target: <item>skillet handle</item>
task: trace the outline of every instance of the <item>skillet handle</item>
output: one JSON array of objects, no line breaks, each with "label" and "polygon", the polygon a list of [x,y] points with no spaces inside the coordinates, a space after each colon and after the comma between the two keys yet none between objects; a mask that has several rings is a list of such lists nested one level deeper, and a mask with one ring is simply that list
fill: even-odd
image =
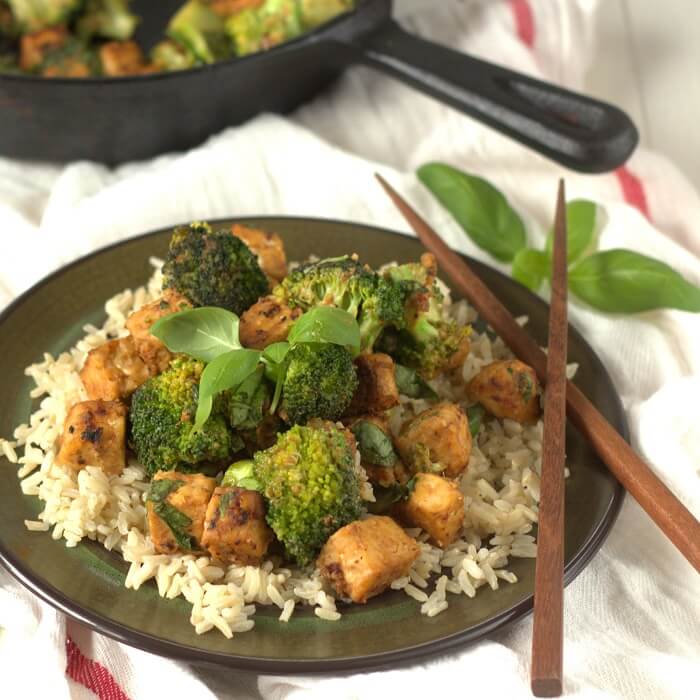
[{"label": "skillet handle", "polygon": [[595,173],[612,170],[624,163],[638,144],[638,132],[628,115],[612,105],[586,97],[419,38],[406,32],[394,21],[389,20],[376,32],[352,43],[360,50],[359,61],[376,68],[431,95],[558,162],[577,171]]}]

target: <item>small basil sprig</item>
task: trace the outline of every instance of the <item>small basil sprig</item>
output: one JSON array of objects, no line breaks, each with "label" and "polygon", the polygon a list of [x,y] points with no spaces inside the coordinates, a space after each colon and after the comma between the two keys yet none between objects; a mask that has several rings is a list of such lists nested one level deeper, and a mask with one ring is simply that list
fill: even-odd
[{"label": "small basil sprig", "polygon": [[211,414],[215,396],[223,391],[236,389],[256,371],[262,361],[266,376],[276,384],[269,412],[274,413],[278,405],[287,368],[287,354],[292,345],[302,343],[331,343],[346,346],[351,353],[358,354],[360,346],[360,332],[356,320],[348,313],[340,309],[322,306],[313,308],[296,320],[290,330],[288,341],[271,344],[263,351],[242,348],[238,334],[239,318],[231,312],[217,307],[203,307],[181,311],[158,320],[151,328],[151,333],[161,340],[170,351],[184,353],[208,363],[200,376],[198,404],[195,419],[195,429],[201,429]]},{"label": "small basil sprig", "polygon": [[[582,301],[599,310],[611,313],[632,313],[668,308],[700,313],[700,287],[686,280],[667,264],[633,251],[620,249],[596,252],[601,207],[591,201],[578,199],[568,202],[566,208],[568,261],[570,266],[569,285],[571,292]],[[548,235],[544,251],[526,247],[524,227],[504,196],[492,185],[483,179],[440,163],[428,163],[417,170],[418,177],[460,224],[475,243],[499,260],[512,263],[512,277],[532,290],[537,292],[551,275],[552,230]]]},{"label": "small basil sprig", "polygon": [[429,163],[418,169],[417,173],[420,180],[452,215],[475,244],[503,262],[510,262],[526,244],[526,233],[522,219],[510,205],[504,195],[485,179],[459,170],[443,163]]},{"label": "small basil sprig", "polygon": [[[567,238],[567,259],[570,264],[591,253],[597,247],[597,228],[598,208],[593,202],[586,200],[572,200],[566,204]],[[546,242],[544,251],[528,248],[519,251],[514,260],[511,273],[513,278],[533,291],[538,291],[541,287],[543,282],[551,276],[551,259],[554,233],[552,228],[549,233]]]}]

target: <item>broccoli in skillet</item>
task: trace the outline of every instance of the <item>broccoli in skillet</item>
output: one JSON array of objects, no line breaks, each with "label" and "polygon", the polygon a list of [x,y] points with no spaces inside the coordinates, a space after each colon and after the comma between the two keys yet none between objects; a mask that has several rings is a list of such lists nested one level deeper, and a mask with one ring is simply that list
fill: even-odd
[{"label": "broccoli in skillet", "polygon": [[265,0],[254,7],[250,7],[231,15],[225,22],[226,32],[235,46],[237,55],[242,56],[272,47],[299,36],[303,31],[297,0]]},{"label": "broccoli in skillet", "polygon": [[359,324],[363,351],[371,352],[374,343],[386,325],[395,325],[403,322],[405,301],[413,286],[385,280],[366,266],[360,264],[355,257],[344,256],[319,261],[301,266],[285,278],[273,291],[273,295],[293,308],[299,307],[305,310],[320,304],[330,305],[343,309],[356,318]]},{"label": "broccoli in skillet", "polygon": [[330,423],[320,421],[308,426],[296,426],[279,436],[275,445],[265,451],[257,452],[254,457],[253,474],[267,503],[267,522],[286,549],[287,553],[302,566],[312,561],[330,535],[343,526],[359,518],[363,512],[363,503],[360,496],[360,481],[355,468],[355,449],[353,436]]},{"label": "broccoli in skillet", "polygon": [[196,64],[196,59],[187,49],[171,39],[167,39],[160,42],[153,47],[150,54],[152,62],[157,68],[168,71],[183,70],[190,68]]},{"label": "broccoli in skillet", "polygon": [[286,417],[289,423],[304,423],[311,418],[319,418],[335,420],[341,417],[349,406],[358,384],[357,373],[350,354],[346,348],[332,344],[305,343],[293,346],[288,355],[288,366],[282,390],[282,415]]},{"label": "broccoli in skillet", "polygon": [[153,475],[156,471],[176,469],[182,471],[192,470],[200,462],[226,460],[243,445],[241,441],[228,427],[223,416],[215,411],[206,422],[201,431],[194,431],[194,421],[198,398],[198,384],[204,364],[198,361],[177,357],[165,372],[150,379],[140,386],[133,395],[130,413],[130,443],[140,461],[145,467],[149,475]]},{"label": "broccoli in skillet", "polygon": [[98,37],[122,41],[129,39],[133,34],[139,21],[137,16],[129,12],[129,0],[87,0],[84,10],[76,24],[76,33],[83,38]]},{"label": "broccoli in skillet", "polygon": [[469,327],[459,325],[446,316],[443,296],[436,282],[437,269],[434,256],[425,253],[419,263],[413,263],[387,268],[384,280],[401,286],[408,294],[402,322],[382,336],[378,345],[381,350],[391,355],[401,363],[417,369],[427,377],[434,376],[437,372],[457,366],[468,351]]},{"label": "broccoli in skillet", "polygon": [[70,18],[82,5],[82,0],[7,0],[17,25],[22,33],[30,33],[39,31],[46,28],[66,23]]},{"label": "broccoli in skillet", "polygon": [[214,232],[208,223],[196,222],[187,226],[177,228],[174,232],[163,269],[165,287],[174,289],[199,306],[215,306],[222,307],[240,315],[268,291],[268,282],[255,257],[244,243],[227,229]]},{"label": "broccoli in skillet", "polygon": [[314,28],[329,21],[342,13],[348,12],[354,8],[355,4],[355,0],[298,0],[299,8],[302,24],[306,30]]},{"label": "broccoli in skillet", "polygon": [[169,37],[185,47],[192,55],[197,63],[210,64],[228,58],[233,54],[231,45],[226,33],[224,24],[221,18],[208,7],[206,3],[196,0],[190,0],[173,16],[168,25],[167,32]]}]

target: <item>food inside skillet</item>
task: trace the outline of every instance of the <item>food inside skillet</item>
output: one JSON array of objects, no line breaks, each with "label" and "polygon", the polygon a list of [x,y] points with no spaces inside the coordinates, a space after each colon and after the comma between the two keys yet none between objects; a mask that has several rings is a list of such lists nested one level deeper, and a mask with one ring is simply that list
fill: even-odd
[{"label": "food inside skillet", "polygon": [[0,440],[0,451],[15,461],[15,446],[26,446],[20,469],[23,492],[41,498],[43,511],[27,527],[47,531],[74,547],[86,536],[120,552],[130,566],[125,585],[134,589],[153,578],[162,597],[184,596],[193,606],[191,621],[200,633],[216,627],[228,636],[252,628],[253,603],[277,606],[286,622],[298,605],[309,604],[322,619],[338,619],[336,599],[361,604],[393,587],[420,601],[422,613],[432,616],[448,608],[447,594],[474,596],[478,588],[517,580],[506,568],[510,557],[535,556],[534,538],[529,533],[537,517],[541,445],[540,390],[531,368],[514,359],[500,341],[470,328],[475,316],[464,302],[451,303],[432,257],[373,270],[351,254],[289,266],[280,236],[241,225],[216,229],[203,222],[175,229],[166,259],[146,289],[129,290],[106,302],[108,320],[103,329],[87,328],[88,335],[69,352],[27,369],[39,387],[33,395],[47,394],[27,425],[17,428],[14,442]]},{"label": "food inside skillet", "polygon": [[166,30],[166,38],[155,46],[148,56],[132,38],[140,19],[130,11],[130,0],[0,0],[0,72],[28,73],[49,77],[123,76],[189,68],[268,49],[309,31],[354,7],[354,0],[189,0],[171,19]]}]

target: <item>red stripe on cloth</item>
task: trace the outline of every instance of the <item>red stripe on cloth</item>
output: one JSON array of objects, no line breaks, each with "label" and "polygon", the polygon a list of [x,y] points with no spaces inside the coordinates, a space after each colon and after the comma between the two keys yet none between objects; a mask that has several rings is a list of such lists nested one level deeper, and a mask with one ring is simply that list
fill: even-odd
[{"label": "red stripe on cloth", "polygon": [[533,12],[528,0],[509,0],[509,4],[514,17],[517,32],[518,36],[523,43],[530,48],[534,48],[535,38],[535,26]]},{"label": "red stripe on cloth", "polygon": [[624,199],[629,204],[635,207],[648,219],[650,218],[646,194],[642,181],[623,165],[614,171],[620,185]]},{"label": "red stripe on cloth", "polygon": [[110,672],[102,665],[84,656],[78,647],[71,638],[67,636],[66,643],[67,662],[66,674],[73,680],[81,684],[96,694],[102,700],[130,700],[116,682]]}]

